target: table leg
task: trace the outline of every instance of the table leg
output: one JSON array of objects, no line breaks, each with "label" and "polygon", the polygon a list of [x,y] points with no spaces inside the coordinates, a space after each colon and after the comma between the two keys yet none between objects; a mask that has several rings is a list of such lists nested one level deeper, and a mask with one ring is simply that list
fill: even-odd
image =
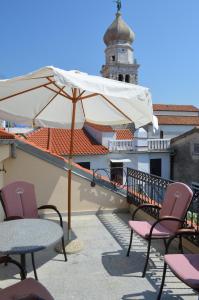
[{"label": "table leg", "polygon": [[21,264],[24,270],[25,274],[26,275],[27,275],[26,264],[26,258],[25,254],[21,254]]}]

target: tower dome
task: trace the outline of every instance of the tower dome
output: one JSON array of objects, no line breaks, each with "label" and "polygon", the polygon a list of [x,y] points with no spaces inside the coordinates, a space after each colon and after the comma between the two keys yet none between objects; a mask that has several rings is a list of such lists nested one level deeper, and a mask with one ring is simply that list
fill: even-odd
[{"label": "tower dome", "polygon": [[131,29],[124,21],[121,16],[121,12],[117,12],[115,20],[113,22],[107,30],[104,35],[104,42],[107,46],[114,43],[116,41],[123,41],[128,42],[131,44],[133,43],[135,36],[134,32]]}]

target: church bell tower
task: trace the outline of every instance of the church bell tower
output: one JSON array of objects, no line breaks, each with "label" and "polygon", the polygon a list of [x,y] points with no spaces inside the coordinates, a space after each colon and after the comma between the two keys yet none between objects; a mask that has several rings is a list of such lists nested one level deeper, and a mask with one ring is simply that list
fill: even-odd
[{"label": "church bell tower", "polygon": [[102,76],[108,78],[126,82],[134,84],[138,84],[138,70],[139,66],[136,61],[133,50],[132,46],[131,46],[135,38],[135,35],[131,28],[126,24],[122,18],[121,13],[121,1],[116,1],[117,5],[117,10],[116,17],[113,22],[106,31],[103,38],[106,45],[105,53],[106,59],[105,65],[102,66],[101,72]]}]

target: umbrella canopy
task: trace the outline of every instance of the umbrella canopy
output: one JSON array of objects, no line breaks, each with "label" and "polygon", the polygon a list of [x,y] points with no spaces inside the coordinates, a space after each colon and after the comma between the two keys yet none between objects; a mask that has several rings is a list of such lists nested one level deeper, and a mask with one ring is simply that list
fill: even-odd
[{"label": "umbrella canopy", "polygon": [[45,67],[39,70],[21,77],[0,81],[0,118],[4,120],[12,121],[24,124],[43,127],[66,128],[70,128],[72,120],[73,99],[76,98],[75,128],[82,128],[85,121],[93,123],[110,125],[127,124],[133,122],[136,128],[143,126],[153,121],[153,115],[151,97],[148,89],[140,86],[121,82],[96,76],[92,76],[78,71],[66,71],[52,67]]},{"label": "umbrella canopy", "polygon": [[[85,121],[97,124],[110,125],[116,125],[134,123],[136,128],[143,126],[154,121],[150,94],[148,88],[90,75],[76,71],[66,71],[52,67],[44,67],[44,68],[21,77],[5,80],[0,80],[0,119],[30,125],[43,127],[66,128],[71,128],[70,155],[70,159],[72,158],[73,148],[74,128],[82,128]],[[68,180],[68,233],[71,229],[71,167],[69,167]],[[69,165],[71,164],[69,159]]]}]

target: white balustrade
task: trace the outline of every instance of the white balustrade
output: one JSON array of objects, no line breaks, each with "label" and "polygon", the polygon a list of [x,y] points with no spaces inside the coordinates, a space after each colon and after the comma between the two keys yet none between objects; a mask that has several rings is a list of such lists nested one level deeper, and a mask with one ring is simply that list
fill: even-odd
[{"label": "white balustrade", "polygon": [[134,149],[134,141],[132,140],[109,140],[108,144],[108,148],[110,152],[119,151],[135,150]]},{"label": "white balustrade", "polygon": [[170,139],[136,139],[132,140],[109,140],[108,143],[108,148],[110,152],[119,151],[130,151],[128,150],[135,151],[151,151],[164,150],[168,150],[170,147]]},{"label": "white balustrade", "polygon": [[166,150],[170,148],[170,139],[148,139],[148,150]]}]

